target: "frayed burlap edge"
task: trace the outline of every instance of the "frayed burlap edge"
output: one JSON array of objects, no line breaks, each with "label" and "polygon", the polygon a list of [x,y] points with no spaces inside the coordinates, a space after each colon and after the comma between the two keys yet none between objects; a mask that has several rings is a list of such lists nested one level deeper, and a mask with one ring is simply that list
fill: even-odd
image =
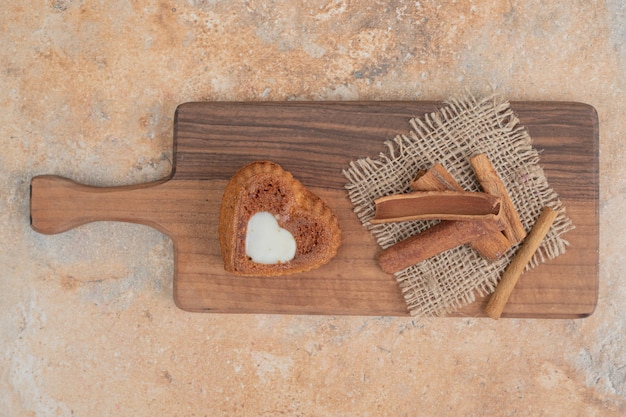
[{"label": "frayed burlap edge", "polygon": [[[565,253],[568,242],[561,236],[574,227],[557,195],[550,186],[539,163],[539,153],[533,146],[528,132],[520,123],[509,103],[497,95],[479,99],[468,94],[460,98],[447,100],[438,111],[409,120],[410,132],[385,142],[387,150],[376,158],[368,157],[351,162],[343,174],[348,180],[346,187],[356,215],[382,248],[386,248],[416,233],[421,232],[435,223],[420,221],[374,225],[370,223],[375,211],[374,200],[381,196],[409,191],[409,184],[419,169],[426,169],[436,163],[441,163],[467,191],[479,191],[480,187],[468,160],[473,154],[484,153],[490,159],[506,188],[526,230],[530,230],[543,207],[548,206],[558,211],[558,217],[526,269],[531,269],[541,263]],[[448,314],[474,301],[476,297],[492,293],[503,271],[515,254],[517,246],[512,248],[498,261],[490,263],[466,245],[452,249],[394,274],[412,316],[440,316]]]}]

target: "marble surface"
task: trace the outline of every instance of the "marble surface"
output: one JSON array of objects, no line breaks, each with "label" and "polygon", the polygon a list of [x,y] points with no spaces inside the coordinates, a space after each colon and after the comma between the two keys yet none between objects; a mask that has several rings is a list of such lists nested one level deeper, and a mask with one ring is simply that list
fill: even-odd
[{"label": "marble surface", "polygon": [[[132,1],[49,0],[9,2],[0,9],[0,309],[0,416],[223,416],[414,415],[513,416],[623,416],[626,412],[626,288],[623,277],[625,263],[626,159],[625,137],[626,5],[623,1],[361,1],[335,0],[291,1],[142,0]],[[467,89],[479,94],[496,89],[512,100],[573,100],[596,106],[600,120],[601,237],[600,296],[596,313],[583,320],[412,319],[408,318],[186,314],[172,304],[172,246],[167,237],[145,226],[98,222],[55,236],[38,235],[29,226],[29,181],[36,174],[59,174],[96,186],[140,183],[164,177],[171,168],[173,111],[179,103],[197,100],[439,100]]]}]

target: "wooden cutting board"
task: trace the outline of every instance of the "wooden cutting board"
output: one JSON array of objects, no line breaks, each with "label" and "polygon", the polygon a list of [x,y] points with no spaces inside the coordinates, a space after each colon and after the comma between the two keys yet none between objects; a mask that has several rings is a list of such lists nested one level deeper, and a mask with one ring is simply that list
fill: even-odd
[{"label": "wooden cutting board", "polygon": [[[173,239],[175,251],[174,297],[176,305],[184,310],[198,312],[381,315],[405,316],[409,313],[394,278],[380,270],[375,260],[379,248],[368,232],[357,220],[344,188],[346,181],[342,173],[350,161],[365,156],[376,156],[385,150],[383,142],[409,130],[409,119],[437,109],[439,102],[324,102],[224,103],[185,103],[177,108],[174,124],[174,144],[175,166],[169,177],[155,183],[117,188],[93,188],[54,176],[34,177],[31,186],[31,224],[40,233],[59,233],[88,222],[103,220],[135,222],[155,227]],[[564,102],[513,102],[512,106],[532,137],[534,146],[541,151],[541,162],[550,184],[560,196],[576,228],[564,237],[572,244],[566,254],[523,275],[504,310],[503,317],[578,318],[590,315],[594,310],[598,295],[598,119],[594,108],[585,104]],[[276,278],[243,278],[228,274],[223,269],[217,233],[219,210],[223,188],[233,173],[248,161],[270,159],[280,164],[331,206],[339,218],[343,231],[343,242],[338,254],[329,264],[309,273]],[[483,316],[484,299],[480,299],[454,314],[458,316]]]}]

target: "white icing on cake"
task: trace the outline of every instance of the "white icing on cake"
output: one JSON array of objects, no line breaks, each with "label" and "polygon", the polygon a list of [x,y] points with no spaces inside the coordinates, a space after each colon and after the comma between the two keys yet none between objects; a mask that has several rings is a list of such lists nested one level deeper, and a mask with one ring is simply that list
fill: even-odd
[{"label": "white icing on cake", "polygon": [[294,258],[296,250],[296,243],[292,234],[287,230],[280,227],[275,216],[268,212],[257,212],[248,221],[246,237],[246,254],[251,258],[253,262],[263,264],[272,264],[288,262]]}]

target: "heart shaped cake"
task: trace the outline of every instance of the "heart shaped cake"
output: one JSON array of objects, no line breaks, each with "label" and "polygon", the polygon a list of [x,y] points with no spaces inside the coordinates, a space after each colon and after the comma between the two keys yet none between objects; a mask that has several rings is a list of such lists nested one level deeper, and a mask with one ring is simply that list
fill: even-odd
[{"label": "heart shaped cake", "polygon": [[341,242],[341,231],[338,220],[330,208],[318,197],[307,189],[288,172],[274,162],[266,161],[257,161],[246,165],[237,171],[227,184],[223,195],[219,220],[219,235],[224,268],[233,274],[245,276],[275,276],[303,272],[317,268],[331,260],[336,254]]}]

